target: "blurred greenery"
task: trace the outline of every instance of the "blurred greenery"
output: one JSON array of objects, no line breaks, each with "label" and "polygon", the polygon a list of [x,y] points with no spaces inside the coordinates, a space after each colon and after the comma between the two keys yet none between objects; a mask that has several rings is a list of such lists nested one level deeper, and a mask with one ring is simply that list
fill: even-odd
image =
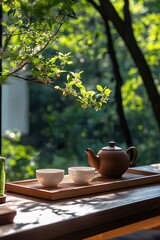
[{"label": "blurred greenery", "polygon": [[2,144],[2,155],[5,156],[6,160],[5,164],[6,174],[6,181],[12,181],[20,179],[25,179],[32,178],[35,174],[34,172],[38,165],[37,162],[38,157],[39,153],[31,146],[25,146],[20,143],[21,137],[21,136],[20,132],[12,132],[8,130],[4,135],[3,137]]},{"label": "blurred greenery", "polygon": [[[108,87],[113,91],[107,104],[103,106],[102,110],[98,112],[91,109],[82,109],[77,101],[76,103],[72,97],[65,98],[61,95],[44,86],[40,86],[36,84],[29,83],[30,97],[30,134],[27,136],[20,136],[18,140],[7,136],[3,139],[3,154],[7,159],[6,165],[7,177],[8,180],[14,180],[34,177],[36,168],[45,168],[50,167],[63,168],[67,171],[68,166],[75,165],[88,165],[87,161],[87,157],[84,151],[87,147],[91,147],[96,152],[104,146],[106,146],[110,140],[114,140],[116,144],[126,150],[127,148],[117,114],[115,100],[114,96],[115,92],[115,84],[113,72],[110,61],[107,46],[104,26],[101,18],[94,8],[84,0],[74,7],[78,19],[73,19],[70,24],[65,24],[62,28],[63,35],[56,40],[56,44],[49,49],[46,54],[52,54],[56,51],[60,51],[66,53],[71,51],[73,58],[73,63],[69,70],[77,72],[83,70],[83,77],[88,87],[100,84]],[[134,144],[137,148],[138,152],[138,159],[136,165],[145,165],[153,163],[158,163],[160,158],[160,133],[152,111],[151,106],[138,71],[126,47],[113,27],[112,28],[112,34],[121,73],[123,77],[122,95],[123,97],[123,105],[125,113]],[[132,15],[134,32],[140,46],[149,64],[157,86],[160,92],[160,70],[159,66],[160,60],[160,37],[159,26],[160,12],[156,10],[159,8],[158,1],[140,1],[132,0],[130,7]],[[121,10],[124,1],[113,1],[116,7],[117,11]]]}]

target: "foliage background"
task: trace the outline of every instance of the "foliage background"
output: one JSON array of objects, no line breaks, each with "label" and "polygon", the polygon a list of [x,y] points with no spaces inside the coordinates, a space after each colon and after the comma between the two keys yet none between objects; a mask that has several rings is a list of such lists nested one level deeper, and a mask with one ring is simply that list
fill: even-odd
[{"label": "foliage background", "polygon": [[[125,149],[127,148],[121,131],[117,114],[114,93],[115,82],[107,48],[105,32],[103,22],[96,10],[89,4],[85,1],[80,1],[75,7],[75,11],[77,15],[77,19],[73,19],[69,24],[64,24],[62,30],[62,35],[46,53],[53,54],[57,51],[65,53],[71,52],[74,64],[69,68],[75,72],[84,71],[83,78],[89,88],[98,84],[111,88],[112,93],[108,103],[101,110],[97,112],[91,109],[81,109],[79,103],[74,101],[72,97],[65,98],[59,94],[44,86],[40,86],[35,84],[29,84],[30,94],[30,135],[20,137],[17,142],[16,137],[10,138],[10,134],[6,135],[3,141],[4,150],[3,154],[7,157],[7,176],[8,180],[28,178],[34,177],[34,171],[36,168],[53,167],[63,168],[67,171],[67,167],[73,165],[88,165],[87,161],[87,157],[83,151],[88,147],[92,147],[96,153],[111,140],[115,140],[117,145]],[[136,67],[120,37],[112,26],[112,34],[117,56],[124,82],[122,88],[123,100],[123,104],[134,144],[138,150],[138,160],[136,165],[146,165],[152,163],[158,163],[160,158],[159,142],[160,136],[147,96],[140,77]],[[160,91],[160,70],[159,66],[160,60],[160,34],[158,29],[160,16],[158,9],[158,2],[146,1],[136,1],[130,0],[134,31],[139,44],[151,68],[157,85]],[[120,11],[124,1],[115,1],[116,10]]]}]

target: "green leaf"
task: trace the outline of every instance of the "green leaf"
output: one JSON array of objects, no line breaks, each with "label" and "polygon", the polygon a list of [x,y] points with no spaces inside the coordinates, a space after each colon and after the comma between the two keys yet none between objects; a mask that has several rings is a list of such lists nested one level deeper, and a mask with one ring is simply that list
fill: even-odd
[{"label": "green leaf", "polygon": [[111,90],[107,88],[107,90],[106,88],[104,92],[106,95],[110,95],[111,91]]},{"label": "green leaf", "polygon": [[103,90],[102,86],[98,85],[96,87],[99,92],[102,92]]}]

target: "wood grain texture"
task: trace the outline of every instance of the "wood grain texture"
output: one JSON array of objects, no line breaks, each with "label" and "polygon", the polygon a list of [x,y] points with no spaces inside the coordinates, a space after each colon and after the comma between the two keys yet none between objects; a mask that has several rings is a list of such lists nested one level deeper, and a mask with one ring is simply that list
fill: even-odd
[{"label": "wood grain texture", "polygon": [[6,205],[14,207],[17,211],[17,216],[14,221],[14,225],[6,225],[6,228],[0,225],[0,239],[7,240],[26,240],[30,239],[39,240],[60,240],[58,239],[68,240],[73,239],[80,240],[96,234],[115,229],[140,220],[155,216],[160,214],[160,186],[158,182],[157,184],[153,184],[109,192],[110,193],[97,194],[89,196],[53,201],[54,202],[31,197],[25,197],[21,195],[10,193],[7,196],[7,201]]},{"label": "wood grain texture", "polygon": [[78,185],[72,182],[67,175],[65,177],[62,183],[59,184],[57,188],[45,188],[35,179],[29,180],[19,181],[8,183],[6,183],[6,190],[9,191],[35,197],[51,200],[63,199],[98,193],[107,192],[114,190],[122,189],[132,187],[153,183],[160,182],[160,174],[158,173],[144,171],[140,170],[132,169],[128,169],[128,171],[123,175],[121,179],[112,179],[102,178],[98,173],[94,178],[88,185]]},{"label": "wood grain texture", "polygon": [[[105,232],[109,232],[126,226],[130,224],[137,223],[155,216],[160,216],[160,185],[158,181],[157,183],[142,184],[142,185],[130,187],[83,196],[81,196],[52,201],[45,199],[23,195],[11,192],[7,192],[7,200],[4,206],[17,210],[17,214],[14,220],[13,224],[11,224],[0,226],[0,240],[26,240],[30,239],[39,240],[70,240],[72,239],[81,240],[85,238]],[[146,175],[149,177],[150,173]]]}]

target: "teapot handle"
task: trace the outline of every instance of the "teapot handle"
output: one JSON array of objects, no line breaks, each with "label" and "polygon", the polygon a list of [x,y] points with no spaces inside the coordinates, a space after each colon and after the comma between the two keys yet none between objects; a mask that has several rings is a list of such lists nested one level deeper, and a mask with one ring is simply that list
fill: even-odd
[{"label": "teapot handle", "polygon": [[[136,162],[137,158],[137,151],[136,147],[133,146],[129,147],[126,151],[127,155],[128,154],[130,161],[129,167],[134,166],[132,165]],[[132,151],[133,155],[130,154]]]}]

